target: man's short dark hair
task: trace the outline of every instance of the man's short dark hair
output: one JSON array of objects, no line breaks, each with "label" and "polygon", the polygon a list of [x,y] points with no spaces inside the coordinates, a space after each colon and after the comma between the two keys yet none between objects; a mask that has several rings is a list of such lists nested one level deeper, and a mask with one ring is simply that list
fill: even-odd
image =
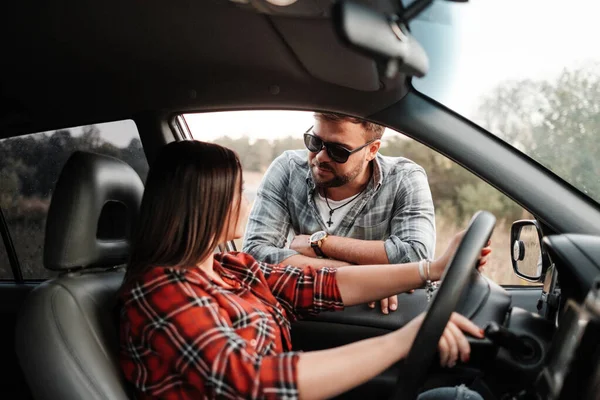
[{"label": "man's short dark hair", "polygon": [[367,140],[381,139],[384,133],[385,127],[365,120],[360,118],[334,113],[323,113],[318,112],[314,113],[315,120],[316,119],[335,122],[349,122],[357,124],[361,124],[365,130],[367,136]]}]

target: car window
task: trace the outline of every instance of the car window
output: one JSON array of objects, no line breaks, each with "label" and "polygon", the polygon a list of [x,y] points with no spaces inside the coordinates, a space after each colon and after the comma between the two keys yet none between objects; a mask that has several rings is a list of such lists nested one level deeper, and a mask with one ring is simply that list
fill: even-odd
[{"label": "car window", "polygon": [[437,1],[419,17],[410,23],[410,29],[429,55],[430,69],[426,77],[412,81],[415,88],[476,123],[537,161],[596,202],[600,202],[600,141],[597,136],[600,129],[600,50],[596,38],[600,36],[600,25],[596,23],[600,10],[600,2],[586,0],[560,1],[538,0],[487,0],[464,3]]},{"label": "car window", "polygon": [[144,181],[147,174],[148,166],[135,123],[130,120],[121,121],[36,133],[0,140],[0,182],[1,194],[0,201],[22,270],[23,279],[44,279],[52,276],[54,272],[43,269],[43,250],[46,216],[55,185],[62,168],[72,153],[77,150],[90,151],[119,158],[132,166]]},{"label": "car window", "polygon": [[[529,213],[498,191],[454,162],[423,145],[397,132],[386,129],[382,141],[381,154],[394,157],[405,157],[419,164],[426,170],[436,212],[436,228],[437,232],[436,257],[441,255],[454,234],[465,227],[474,213],[481,209],[492,211],[498,220],[492,239],[494,250],[485,271],[486,275],[498,283],[506,285],[521,285],[528,284],[513,273],[509,250],[510,228],[514,220],[532,217]],[[213,113],[186,114],[185,119],[194,139],[217,143],[233,149],[239,154],[244,171],[245,194],[250,202],[254,201],[259,184],[271,162],[285,150],[305,149],[301,135],[314,123],[312,112],[290,111],[237,111]],[[239,251],[242,247],[242,240],[236,240],[236,246]]]}]

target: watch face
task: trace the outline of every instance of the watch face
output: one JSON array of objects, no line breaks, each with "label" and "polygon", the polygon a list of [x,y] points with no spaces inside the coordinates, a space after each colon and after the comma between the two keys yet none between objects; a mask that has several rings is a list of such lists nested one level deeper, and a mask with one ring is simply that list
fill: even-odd
[{"label": "watch face", "polygon": [[315,242],[320,240],[326,237],[327,233],[324,231],[320,231],[311,235],[310,240],[311,242]]}]

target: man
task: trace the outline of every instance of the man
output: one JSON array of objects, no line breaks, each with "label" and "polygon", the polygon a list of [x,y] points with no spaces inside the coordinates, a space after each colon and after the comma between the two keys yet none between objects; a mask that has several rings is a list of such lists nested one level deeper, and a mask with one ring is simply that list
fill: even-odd
[{"label": "man", "polygon": [[[414,262],[423,259],[434,259],[435,227],[434,208],[426,174],[422,167],[407,159],[386,157],[379,154],[384,127],[357,118],[328,113],[314,113],[315,123],[303,136],[307,150],[287,151],[273,161],[262,180],[249,219],[242,250],[267,263],[316,267],[339,267],[352,264],[378,264]],[[397,297],[381,301],[382,312],[397,309]]]}]

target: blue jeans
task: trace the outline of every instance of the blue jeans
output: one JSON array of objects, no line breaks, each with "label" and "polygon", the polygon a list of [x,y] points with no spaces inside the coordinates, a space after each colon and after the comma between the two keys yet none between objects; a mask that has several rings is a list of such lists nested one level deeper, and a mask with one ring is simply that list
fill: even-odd
[{"label": "blue jeans", "polygon": [[469,389],[463,385],[453,387],[445,387],[433,389],[427,391],[422,393],[418,396],[417,400],[483,400],[483,397],[478,393]]}]

